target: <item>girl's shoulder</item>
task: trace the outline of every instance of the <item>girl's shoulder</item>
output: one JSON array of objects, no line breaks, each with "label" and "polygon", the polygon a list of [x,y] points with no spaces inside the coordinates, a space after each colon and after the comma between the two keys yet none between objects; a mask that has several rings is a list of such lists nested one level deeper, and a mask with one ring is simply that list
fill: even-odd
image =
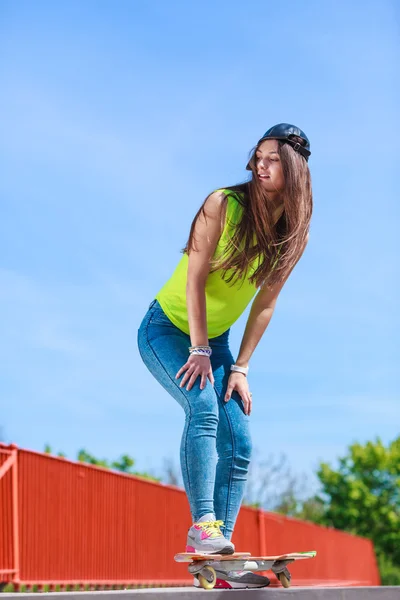
[{"label": "girl's shoulder", "polygon": [[245,191],[239,188],[218,188],[214,193],[218,194],[222,194],[225,196],[227,203],[227,209],[230,211],[241,211],[245,204],[245,200],[246,196]]},{"label": "girl's shoulder", "polygon": [[220,188],[213,193],[224,195],[226,203],[225,208],[225,230],[229,230],[240,223],[243,213],[243,209],[245,205],[245,192],[234,188]]},{"label": "girl's shoulder", "polygon": [[224,194],[227,198],[235,199],[237,202],[242,203],[245,197],[245,189],[241,186],[235,186],[233,187],[219,188],[214,191],[214,193],[220,193]]}]

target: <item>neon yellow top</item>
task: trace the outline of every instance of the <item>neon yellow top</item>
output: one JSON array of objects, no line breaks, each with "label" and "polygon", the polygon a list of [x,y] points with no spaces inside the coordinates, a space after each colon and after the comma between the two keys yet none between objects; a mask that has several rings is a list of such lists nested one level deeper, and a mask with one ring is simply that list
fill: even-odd
[{"label": "neon yellow top", "polygon": [[[249,266],[246,278],[233,282],[228,283],[222,278],[223,270],[217,270],[208,274],[205,288],[206,302],[207,328],[209,339],[217,337],[229,329],[234,322],[240,317],[257,291],[257,287],[248,280],[259,264],[256,258]],[[188,255],[184,253],[173,274],[156,296],[164,312],[174,325],[187,334],[190,334],[189,327],[186,300],[186,290],[188,263]],[[243,194],[234,193],[229,190],[223,189],[221,190],[227,197],[227,201],[225,225],[215,251],[214,258],[220,257],[226,248],[236,226],[239,222],[243,211],[243,207],[239,200],[243,198]],[[227,279],[233,270],[229,270],[226,275]]]}]

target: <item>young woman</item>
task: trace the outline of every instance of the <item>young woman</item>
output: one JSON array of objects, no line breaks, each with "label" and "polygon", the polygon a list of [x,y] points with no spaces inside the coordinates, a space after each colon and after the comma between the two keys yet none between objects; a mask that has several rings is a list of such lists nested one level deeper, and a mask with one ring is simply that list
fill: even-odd
[{"label": "young woman", "polygon": [[[312,210],[311,178],[307,162],[310,154],[309,139],[298,127],[284,123],[270,128],[257,144],[246,167],[252,174],[246,183],[218,190],[208,196],[193,220],[188,241],[176,270],[151,303],[139,329],[138,344],[143,361],[153,375],[183,408],[186,416],[180,451],[182,473],[193,521],[187,537],[187,552],[232,554],[234,550],[231,538],[243,496],[251,453],[249,418],[252,408],[252,398],[247,377],[250,359],[270,321],[279,293],[306,246]],[[268,578],[252,573],[225,573],[221,562],[216,587],[262,587],[269,584]],[[228,341],[230,328],[255,295],[237,358],[233,360]]]}]

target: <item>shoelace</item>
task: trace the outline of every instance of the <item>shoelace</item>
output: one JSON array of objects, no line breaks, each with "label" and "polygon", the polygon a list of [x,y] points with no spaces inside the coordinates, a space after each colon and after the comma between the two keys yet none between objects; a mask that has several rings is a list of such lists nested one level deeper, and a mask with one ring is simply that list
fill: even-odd
[{"label": "shoelace", "polygon": [[208,522],[204,522],[196,523],[197,526],[199,526],[206,531],[206,532],[210,538],[214,538],[222,535],[222,531],[221,533],[220,528],[224,525],[224,521],[210,521]]}]

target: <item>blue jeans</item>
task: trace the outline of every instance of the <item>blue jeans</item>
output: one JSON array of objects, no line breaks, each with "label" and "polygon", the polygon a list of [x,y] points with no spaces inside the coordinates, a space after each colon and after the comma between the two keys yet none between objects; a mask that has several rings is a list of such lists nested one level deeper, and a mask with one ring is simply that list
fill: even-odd
[{"label": "blue jeans", "polygon": [[138,334],[138,347],[144,363],[157,380],[185,411],[185,422],[180,451],[180,459],[184,485],[194,523],[207,513],[214,513],[217,520],[224,520],[225,526],[222,530],[227,539],[231,538],[244,493],[251,453],[251,442],[249,430],[249,418],[244,412],[240,397],[235,391],[227,404],[223,399],[225,394],[231,366],[234,362],[228,343],[229,331],[209,341],[212,351],[211,361],[215,382],[213,387],[208,379],[205,389],[200,390],[200,377],[190,391],[179,387],[179,380],[175,379],[176,374],[187,360],[190,337],[175,326],[164,313],[158,301],[153,300],[142,322]]}]

